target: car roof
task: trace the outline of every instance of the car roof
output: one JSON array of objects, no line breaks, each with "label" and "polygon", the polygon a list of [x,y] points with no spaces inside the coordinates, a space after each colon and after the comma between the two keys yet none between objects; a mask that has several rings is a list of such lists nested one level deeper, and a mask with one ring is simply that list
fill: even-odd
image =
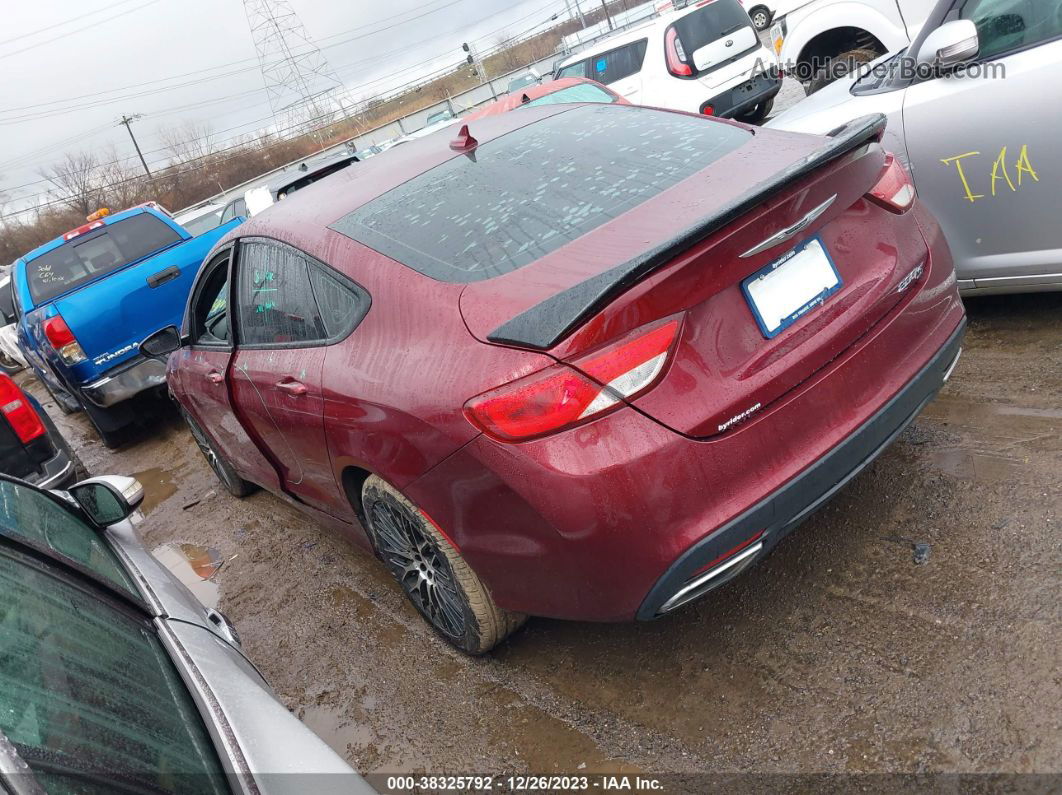
[{"label": "car roof", "polygon": [[[452,132],[429,135],[390,149],[358,164],[357,169],[343,169],[292,194],[286,199],[270,208],[269,212],[253,217],[227,235],[225,239],[255,235],[269,237],[275,234],[282,239],[296,235],[302,227],[324,228],[405,182],[455,157],[474,156],[474,150],[470,153],[457,152],[449,147],[465,123],[459,119],[452,127]],[[523,127],[579,106],[559,104],[529,107],[520,113],[504,113],[467,122],[471,135],[482,145]]]}]

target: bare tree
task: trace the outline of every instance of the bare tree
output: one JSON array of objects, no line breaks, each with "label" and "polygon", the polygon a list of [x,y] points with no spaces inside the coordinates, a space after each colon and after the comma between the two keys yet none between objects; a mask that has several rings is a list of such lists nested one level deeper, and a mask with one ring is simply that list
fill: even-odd
[{"label": "bare tree", "polygon": [[172,163],[185,163],[207,157],[214,152],[214,135],[211,127],[208,123],[187,121],[177,126],[157,129],[157,137],[162,142],[164,150],[169,154]]},{"label": "bare tree", "polygon": [[97,209],[100,202],[99,160],[95,154],[87,152],[82,152],[74,154],[67,153],[61,162],[55,164],[49,169],[42,169],[39,173],[55,187],[51,192],[56,199],[71,209],[83,215],[87,215]]}]

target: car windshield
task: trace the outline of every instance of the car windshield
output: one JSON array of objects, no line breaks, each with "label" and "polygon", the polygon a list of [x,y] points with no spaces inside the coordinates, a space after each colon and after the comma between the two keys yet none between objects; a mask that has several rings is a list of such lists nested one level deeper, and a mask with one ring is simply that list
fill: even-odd
[{"label": "car windshield", "polygon": [[194,237],[216,228],[219,224],[221,215],[220,211],[213,211],[209,213],[181,223],[187,232]]},{"label": "car windshield", "polygon": [[142,212],[81,235],[27,262],[26,271],[30,294],[35,304],[39,304],[78,286],[180,242],[182,238],[172,227],[150,213]]},{"label": "car windshield", "polygon": [[332,228],[436,280],[468,284],[519,269],[619,216],[701,170],[746,143],[752,134],[742,128],[698,117],[622,105],[582,105],[532,123],[476,148],[475,157],[456,157],[400,185],[332,224]]},{"label": "car windshield", "polygon": [[509,92],[537,83],[539,81],[532,75],[528,74],[517,78],[511,81],[508,87]]},{"label": "car windshield", "polygon": [[598,86],[587,83],[583,83],[564,88],[531,100],[523,104],[523,108],[532,106],[571,103],[613,103],[617,101],[618,97],[610,92]]}]

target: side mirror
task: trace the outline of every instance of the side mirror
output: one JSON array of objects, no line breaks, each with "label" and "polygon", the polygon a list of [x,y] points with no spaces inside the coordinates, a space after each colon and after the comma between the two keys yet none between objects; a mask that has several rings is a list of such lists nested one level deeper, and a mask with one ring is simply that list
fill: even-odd
[{"label": "side mirror", "polygon": [[81,481],[67,490],[87,517],[100,529],[121,521],[133,514],[144,498],[144,492],[142,484],[134,478],[122,476],[100,476]]},{"label": "side mirror", "polygon": [[980,51],[979,35],[975,23],[970,20],[956,20],[940,26],[926,37],[918,53],[917,60],[919,65],[924,65],[943,70],[952,69],[976,57]]},{"label": "side mirror", "polygon": [[182,347],[182,341],[180,333],[176,326],[170,325],[152,334],[142,341],[139,346],[140,353],[147,357],[165,362],[170,354]]}]

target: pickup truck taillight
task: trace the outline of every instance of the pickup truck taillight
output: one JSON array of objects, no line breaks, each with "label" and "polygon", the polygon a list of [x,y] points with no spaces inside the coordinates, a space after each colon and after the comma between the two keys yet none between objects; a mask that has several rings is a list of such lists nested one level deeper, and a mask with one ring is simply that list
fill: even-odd
[{"label": "pickup truck taillight", "polygon": [[38,414],[28,402],[22,392],[9,376],[0,373],[0,411],[4,416],[20,441],[25,444],[44,435],[46,430]]},{"label": "pickup truck taillight", "polygon": [[49,342],[67,365],[73,365],[86,360],[87,356],[66,323],[61,316],[56,315],[44,321],[43,330]]}]

